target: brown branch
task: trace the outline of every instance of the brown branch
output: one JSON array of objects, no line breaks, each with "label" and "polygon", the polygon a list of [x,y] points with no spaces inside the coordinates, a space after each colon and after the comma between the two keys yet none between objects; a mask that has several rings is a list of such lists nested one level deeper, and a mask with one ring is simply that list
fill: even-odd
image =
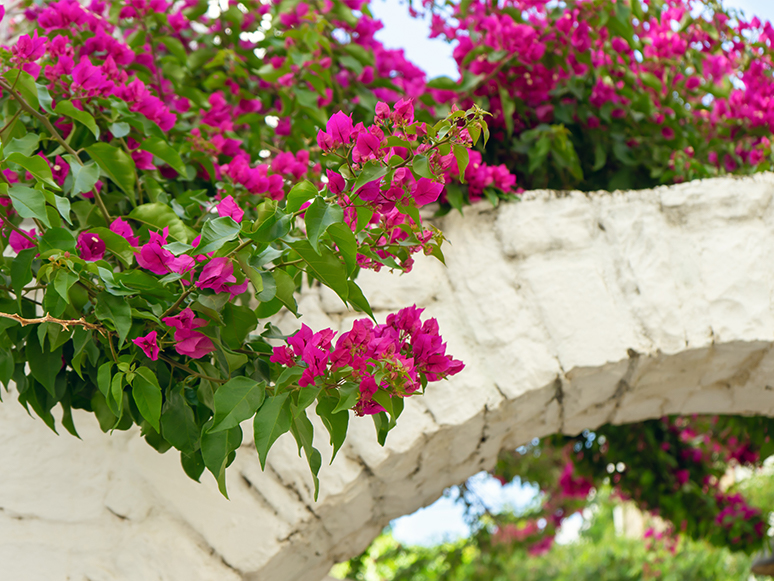
[{"label": "brown branch", "polygon": [[81,326],[90,330],[95,330],[105,335],[107,330],[99,325],[87,322],[82,316],[80,319],[63,320],[52,317],[48,314],[41,318],[26,319],[17,314],[0,312],[0,317],[14,320],[18,322],[23,326],[31,324],[49,323],[49,322],[61,325],[65,330],[69,330],[69,326]]}]

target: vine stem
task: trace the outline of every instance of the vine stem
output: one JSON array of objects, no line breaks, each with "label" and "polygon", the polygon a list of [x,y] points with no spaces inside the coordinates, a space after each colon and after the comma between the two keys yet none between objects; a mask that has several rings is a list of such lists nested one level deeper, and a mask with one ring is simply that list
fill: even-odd
[{"label": "vine stem", "polygon": [[181,295],[175,303],[168,309],[164,312],[160,318],[163,318],[168,316],[178,308],[189,294],[194,290],[195,286],[194,284],[190,284],[192,285],[183,293]]},{"label": "vine stem", "polygon": [[112,220],[97,188],[92,188],[92,192],[96,200],[102,214],[109,228],[112,223]]},{"label": "vine stem", "polygon": [[0,312],[0,317],[14,320],[18,322],[23,326],[31,324],[54,323],[61,325],[65,330],[69,330],[69,326],[81,326],[90,330],[95,330],[106,336],[106,330],[99,325],[87,322],[84,318],[65,320],[55,318],[47,313],[44,317],[29,319],[24,318],[17,314]]},{"label": "vine stem", "polygon": [[32,243],[37,244],[37,240],[32,237],[25,232],[20,228],[15,225],[8,219],[5,223],[9,228],[13,230],[25,238]]}]

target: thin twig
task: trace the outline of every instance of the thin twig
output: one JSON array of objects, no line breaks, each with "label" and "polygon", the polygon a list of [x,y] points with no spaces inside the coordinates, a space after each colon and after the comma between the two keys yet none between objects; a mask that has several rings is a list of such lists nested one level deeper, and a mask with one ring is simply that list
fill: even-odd
[{"label": "thin twig", "polygon": [[181,295],[175,303],[168,309],[164,312],[160,318],[163,318],[168,316],[178,308],[192,291],[196,288],[192,283],[191,286],[183,293]]},{"label": "thin twig", "polygon": [[17,314],[0,312],[0,317],[14,320],[18,322],[23,326],[31,324],[50,323],[55,323],[61,325],[65,330],[69,330],[69,326],[81,326],[90,330],[95,330],[106,336],[106,329],[99,325],[87,322],[84,318],[65,320],[55,318],[46,313],[45,317],[29,319],[24,318]]}]

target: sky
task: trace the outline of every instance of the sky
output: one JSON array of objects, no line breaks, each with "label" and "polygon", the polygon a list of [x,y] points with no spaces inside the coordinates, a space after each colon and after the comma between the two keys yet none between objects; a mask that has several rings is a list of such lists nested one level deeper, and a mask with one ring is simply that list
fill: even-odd
[{"label": "sky", "polygon": [[[395,0],[372,0],[371,9],[375,17],[381,19],[386,26],[375,36],[389,48],[403,48],[408,59],[427,72],[430,77],[443,76],[457,78],[457,67],[451,56],[452,46],[442,40],[428,38],[429,26],[427,21],[409,18],[406,4]],[[455,500],[458,494],[453,488],[447,494],[431,505],[412,514],[394,520],[391,524],[393,534],[401,543],[427,545],[460,538],[469,534],[469,528],[465,522],[462,506]],[[470,479],[469,486],[491,510],[499,510],[507,506],[518,510],[527,507],[535,497],[537,490],[516,482],[504,487],[483,471]],[[774,0],[724,0],[725,7],[742,9],[749,19],[755,14],[762,20],[774,20]],[[575,515],[566,521],[557,537],[557,543],[570,542],[578,536],[582,523],[581,515]]]}]

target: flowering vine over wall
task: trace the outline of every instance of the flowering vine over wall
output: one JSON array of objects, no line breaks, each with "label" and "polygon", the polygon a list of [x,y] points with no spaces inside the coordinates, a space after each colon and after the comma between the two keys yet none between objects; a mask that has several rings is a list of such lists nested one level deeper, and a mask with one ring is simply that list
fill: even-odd
[{"label": "flowering vine over wall", "polygon": [[[226,495],[225,472],[242,440],[241,423],[253,417],[255,444],[262,463],[276,438],[289,430],[308,460],[317,489],[321,461],[308,411],[321,417],[335,454],[344,441],[351,411],[373,417],[381,443],[401,413],[404,399],[461,370],[463,364],[448,354],[435,319],[421,319],[422,310],[409,306],[378,325],[364,317],[343,334],[306,327],[289,337],[265,320],[284,308],[300,316],[293,293],[306,281],[330,287],[344,303],[372,317],[370,305],[354,279],[361,268],[409,271],[417,251],[442,258],[442,234],[424,223],[418,209],[438,199],[448,179],[467,175],[472,146],[489,136],[483,110],[453,108],[436,120],[416,109],[410,93],[411,69],[406,62],[384,63],[389,57],[360,26],[350,7],[334,2],[313,13],[300,3],[291,10],[258,2],[237,3],[215,17],[205,16],[208,3],[132,0],[119,5],[62,0],[14,7],[0,17],[18,37],[0,52],[0,247],[0,382],[16,384],[20,402],[56,430],[53,407],[61,407],[61,426],[76,436],[72,408],[94,412],[104,432],[139,425],[147,442],[161,452],[176,447],[186,474],[196,480],[208,468]],[[352,35],[346,42],[336,40],[338,30]]]}]

